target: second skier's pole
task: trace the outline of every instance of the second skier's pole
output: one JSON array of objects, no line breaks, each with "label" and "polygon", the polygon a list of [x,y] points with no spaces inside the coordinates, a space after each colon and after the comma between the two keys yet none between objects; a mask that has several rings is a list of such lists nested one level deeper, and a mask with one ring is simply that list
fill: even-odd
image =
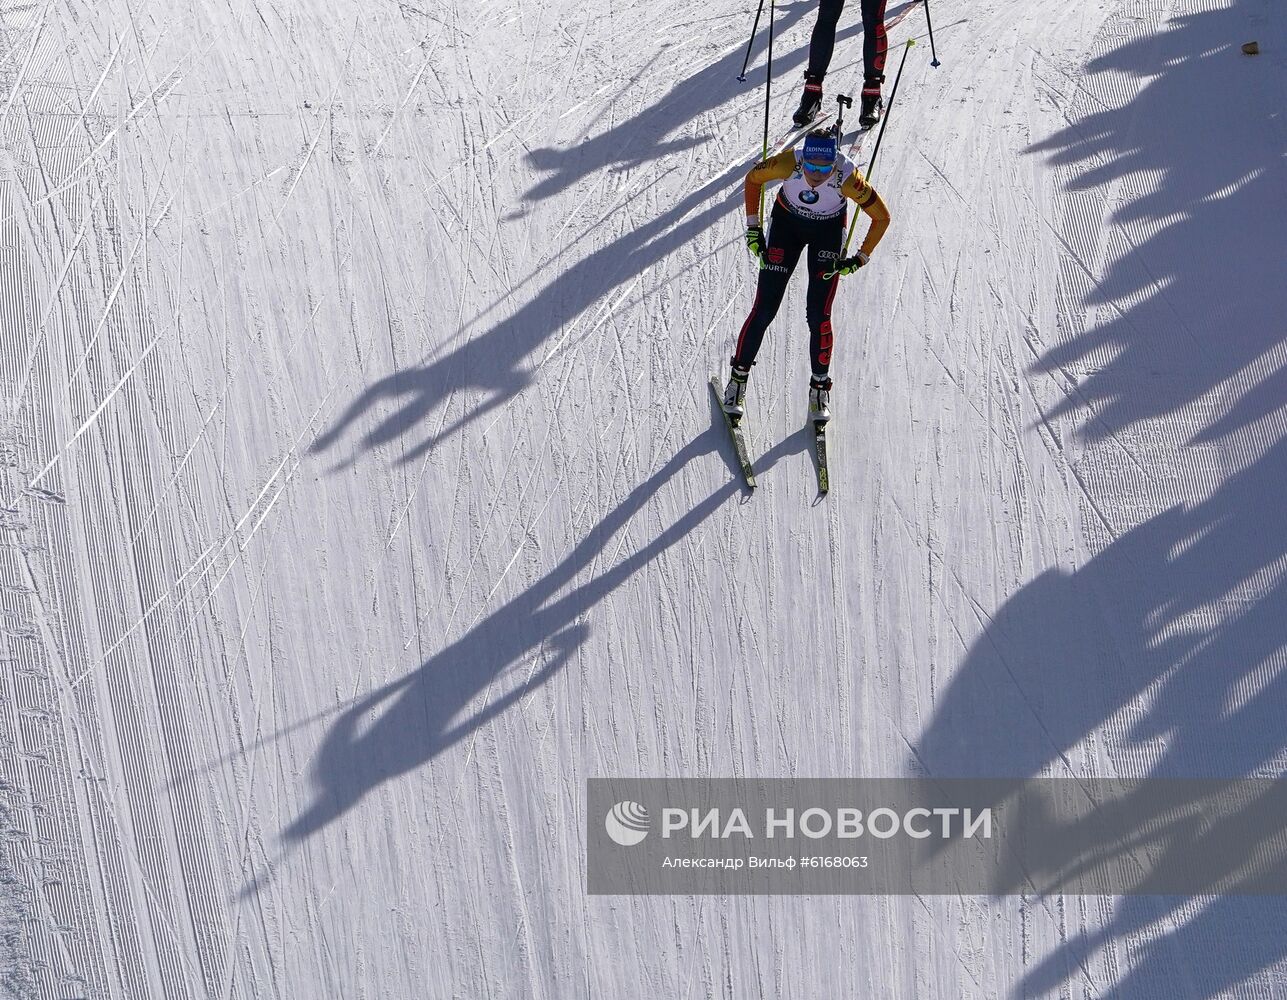
[{"label": "second skier's pole", "polygon": [[929,0],[924,0],[932,58],[931,66],[936,68],[940,66],[940,62],[937,58],[932,27],[932,22],[930,14],[930,5]]},{"label": "second skier's pole", "polygon": [[740,82],[746,82],[746,72],[751,54],[755,35],[758,30],[758,26],[762,13],[764,4],[764,0],[760,0],[750,37],[748,41],[747,49],[742,69],[737,79]]},{"label": "second skier's pole", "polygon": [[[886,127],[894,105],[900,80],[908,53],[915,44],[915,40],[908,38],[891,93],[889,107],[882,119],[881,125],[871,159],[868,165],[867,178],[869,182],[871,177],[874,173],[874,168],[881,145]],[[855,213],[855,224],[857,219],[857,214]],[[852,225],[850,231],[852,235]]]}]

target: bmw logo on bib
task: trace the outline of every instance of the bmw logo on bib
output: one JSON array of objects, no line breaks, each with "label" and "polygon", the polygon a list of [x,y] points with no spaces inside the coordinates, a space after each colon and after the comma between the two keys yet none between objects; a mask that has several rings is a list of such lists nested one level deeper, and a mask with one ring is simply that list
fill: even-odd
[{"label": "bmw logo on bib", "polygon": [[814,189],[805,189],[800,192],[798,197],[802,203],[811,205],[817,203],[820,196]]}]

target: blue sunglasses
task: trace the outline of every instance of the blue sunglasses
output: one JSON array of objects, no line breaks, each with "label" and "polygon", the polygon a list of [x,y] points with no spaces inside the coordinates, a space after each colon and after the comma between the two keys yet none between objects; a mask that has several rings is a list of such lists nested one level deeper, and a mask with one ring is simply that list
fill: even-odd
[{"label": "blue sunglasses", "polygon": [[814,164],[806,161],[802,161],[802,165],[805,171],[817,175],[825,174],[831,171],[834,167],[834,162],[823,164]]}]

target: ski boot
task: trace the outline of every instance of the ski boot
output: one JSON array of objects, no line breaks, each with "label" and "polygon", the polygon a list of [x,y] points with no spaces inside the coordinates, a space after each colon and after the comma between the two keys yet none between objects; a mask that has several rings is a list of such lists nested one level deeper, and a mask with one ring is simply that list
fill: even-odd
[{"label": "ski boot", "polygon": [[829,406],[832,381],[829,377],[812,376],[810,381],[809,398],[809,418],[816,425],[825,425],[831,417]]},{"label": "ski boot", "polygon": [[744,413],[744,402],[749,369],[743,369],[733,364],[730,378],[724,390],[722,408],[735,426]]},{"label": "ski boot", "polygon": [[793,116],[793,124],[798,128],[802,128],[810,124],[817,116],[821,108],[823,93],[822,80],[807,75],[799,106]]},{"label": "ski boot", "polygon": [[880,77],[866,79],[860,97],[861,102],[859,120],[860,127],[871,128],[880,121],[883,110],[883,100],[881,94],[881,88],[884,78]]}]

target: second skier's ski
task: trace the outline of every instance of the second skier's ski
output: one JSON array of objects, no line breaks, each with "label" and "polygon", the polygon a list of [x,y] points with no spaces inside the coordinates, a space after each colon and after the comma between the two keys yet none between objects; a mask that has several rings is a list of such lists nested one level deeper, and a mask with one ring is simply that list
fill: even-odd
[{"label": "second skier's ski", "polygon": [[820,128],[833,117],[832,112],[826,111],[821,113],[807,124],[802,127],[795,127],[788,133],[774,142],[769,148],[767,159],[787,149],[792,148],[809,132]]}]

